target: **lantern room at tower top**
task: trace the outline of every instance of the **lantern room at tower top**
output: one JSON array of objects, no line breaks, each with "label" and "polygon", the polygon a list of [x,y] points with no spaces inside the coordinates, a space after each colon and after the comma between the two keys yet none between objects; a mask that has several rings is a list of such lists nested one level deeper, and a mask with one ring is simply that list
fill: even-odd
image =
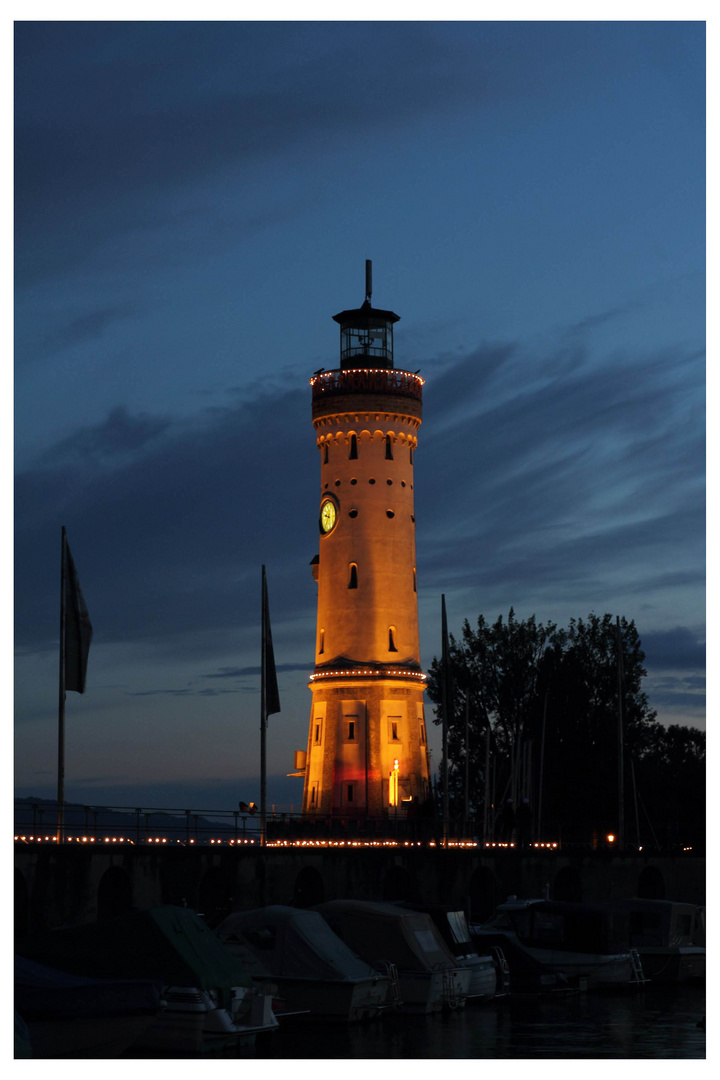
[{"label": "lantern room at tower top", "polygon": [[415,548],[414,457],[422,415],[422,379],[419,374],[395,369],[393,359],[393,327],[400,316],[371,306],[371,266],[366,263],[366,293],[363,305],[332,316],[340,326],[340,367],[316,373],[312,379],[312,420],[320,453],[319,553],[311,563],[318,588],[315,669],[311,677],[312,705],[307,750],[296,753],[296,775],[304,778],[303,813],[346,818],[401,816],[429,797],[429,763],[423,699],[426,678],[420,666]]},{"label": "lantern room at tower top", "polygon": [[341,334],[340,361],[343,370],[367,367],[380,368],[393,368],[393,325],[401,318],[392,311],[373,309],[370,302],[372,293],[372,261],[366,260],[366,280],[365,299],[360,309],[348,309],[333,316],[334,321],[339,322]]}]

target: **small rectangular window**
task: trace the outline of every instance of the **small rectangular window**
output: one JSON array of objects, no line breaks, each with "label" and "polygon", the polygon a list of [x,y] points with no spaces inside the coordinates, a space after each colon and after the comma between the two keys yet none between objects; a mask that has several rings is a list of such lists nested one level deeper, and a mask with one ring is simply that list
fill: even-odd
[{"label": "small rectangular window", "polygon": [[424,745],[426,740],[425,725],[421,721],[420,726],[420,742]]},{"label": "small rectangular window", "polygon": [[358,448],[357,437],[354,433],[351,437],[350,446],[349,459],[358,459]]},{"label": "small rectangular window", "polygon": [[390,741],[399,741],[399,737],[398,728],[399,728],[398,721],[390,721]]},{"label": "small rectangular window", "polygon": [[355,722],[356,721],[352,720],[348,722],[348,733],[347,737],[349,741],[355,741]]},{"label": "small rectangular window", "polygon": [[315,727],[315,735],[314,740],[317,745],[321,742],[321,731],[322,721],[316,722]]},{"label": "small rectangular window", "polygon": [[357,589],[358,585],[358,575],[357,564],[351,563],[349,568],[350,572],[348,588],[351,589]]},{"label": "small rectangular window", "polygon": [[347,784],[347,802],[349,803],[353,802],[354,790],[354,784]]},{"label": "small rectangular window", "polygon": [[310,802],[311,806],[315,806],[317,803],[317,785],[313,783],[311,790],[311,797]]},{"label": "small rectangular window", "polygon": [[388,434],[385,438],[385,460],[393,460],[392,443],[391,438]]}]

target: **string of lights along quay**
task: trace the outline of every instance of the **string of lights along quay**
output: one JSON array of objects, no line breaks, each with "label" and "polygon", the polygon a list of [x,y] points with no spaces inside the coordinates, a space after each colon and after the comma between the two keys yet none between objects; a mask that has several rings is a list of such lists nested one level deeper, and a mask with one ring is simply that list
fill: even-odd
[{"label": "string of lights along quay", "polygon": [[[440,845],[436,840],[369,840],[284,839],[280,840],[267,840],[263,846],[270,848],[339,848],[350,849],[373,848],[435,848],[440,846],[449,848],[475,850],[515,850],[517,845],[513,842],[481,842],[474,840],[449,840]],[[260,844],[259,838],[210,838],[199,841],[194,838],[184,839],[161,837],[144,837],[140,840],[119,836],[104,836],[70,835],[65,838],[65,843],[79,845],[127,844],[132,846],[149,845],[220,846],[241,848]],[[58,835],[15,834],[14,838],[15,844],[49,844],[58,843]],[[535,842],[528,846],[527,851],[560,851],[560,842],[548,842]]]},{"label": "string of lights along quay", "polygon": [[364,304],[333,316],[340,328],[339,368],[315,372],[312,380],[312,417],[320,459],[319,551],[311,566],[318,586],[315,668],[309,682],[312,698],[307,747],[296,752],[294,775],[304,780],[302,810],[304,817],[401,820],[430,797],[430,769],[423,697],[426,681],[420,662],[415,545],[414,460],[422,417],[422,378],[419,373],[394,369],[393,330],[398,314],[372,307],[372,267],[367,261]]}]

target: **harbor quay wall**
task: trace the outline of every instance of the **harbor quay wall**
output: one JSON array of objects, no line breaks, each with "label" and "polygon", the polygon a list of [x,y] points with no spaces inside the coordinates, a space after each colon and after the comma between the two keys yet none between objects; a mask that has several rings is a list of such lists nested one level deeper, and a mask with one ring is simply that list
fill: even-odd
[{"label": "harbor quay wall", "polygon": [[336,898],[454,903],[479,920],[485,919],[510,895],[596,903],[634,896],[705,904],[705,857],[693,853],[633,855],[604,852],[545,852],[533,855],[504,849],[490,854],[473,849],[435,848],[287,848],[175,847],[164,849],[139,846],[119,850],[78,845],[68,846],[42,845],[15,847],[15,926],[18,936],[31,936],[59,926],[80,925],[136,908],[143,909],[163,904],[187,905],[215,925],[231,911],[281,903],[305,907]]}]

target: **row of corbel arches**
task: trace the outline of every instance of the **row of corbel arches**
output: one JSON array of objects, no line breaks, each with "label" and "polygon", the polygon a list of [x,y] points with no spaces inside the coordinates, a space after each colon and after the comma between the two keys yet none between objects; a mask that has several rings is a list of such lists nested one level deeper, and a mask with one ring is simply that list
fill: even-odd
[{"label": "row of corbel arches", "polygon": [[409,463],[413,464],[413,452],[418,440],[414,436],[410,436],[403,432],[385,432],[377,430],[373,433],[365,429],[359,432],[349,431],[320,437],[318,444],[323,457],[323,464],[330,464],[331,451],[337,450],[349,460],[355,460],[359,458],[361,447],[363,442],[381,441],[384,447],[384,460],[395,460],[396,453],[407,451],[409,456]]}]

